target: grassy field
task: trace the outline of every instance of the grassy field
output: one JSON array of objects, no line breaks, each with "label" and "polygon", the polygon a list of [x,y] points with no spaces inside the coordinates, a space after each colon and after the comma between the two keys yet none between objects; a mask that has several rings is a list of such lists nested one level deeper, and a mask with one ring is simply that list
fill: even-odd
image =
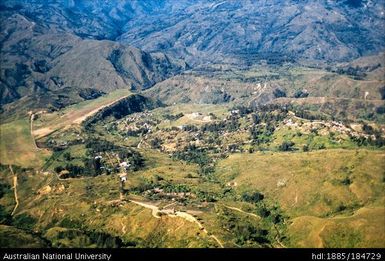
[{"label": "grassy field", "polygon": [[[232,155],[218,164],[217,174],[225,182],[233,182],[238,193],[260,191],[265,195],[266,199],[278,203],[290,218],[287,244],[293,247],[384,247],[384,220],[385,184],[384,161],[385,153],[381,151],[359,150],[324,150],[307,153],[276,153],[238,154]],[[374,231],[383,231],[378,234]]]},{"label": "grassy field", "polygon": [[[49,151],[36,148],[34,140],[31,135],[31,126],[28,117],[25,117],[0,125],[0,163],[5,164],[12,164],[27,167],[37,168],[43,166],[44,162],[51,154]],[[33,122],[33,134],[36,139],[42,137],[60,129],[69,127],[73,124],[79,124],[87,117],[95,113],[100,109],[130,94],[129,90],[118,90],[94,100],[85,101],[68,107],[63,110],[56,112],[39,114],[38,119]]]},{"label": "grassy field", "polygon": [[[56,246],[67,247],[100,247],[94,238],[107,238],[105,242],[114,242],[113,237],[119,237],[123,242],[119,244],[140,247],[214,247],[218,246],[210,236],[215,235],[226,247],[237,247],[242,229],[249,226],[269,228],[269,223],[259,217],[254,205],[240,200],[240,196],[245,192],[261,191],[265,196],[264,203],[270,206],[279,205],[284,211],[287,229],[284,245],[291,247],[383,247],[384,233],[376,233],[384,230],[384,172],[384,151],[356,150],[343,150],[339,149],[306,153],[274,153],[234,154],[218,163],[217,175],[220,182],[205,182],[196,175],[196,166],[173,160],[163,153],[146,150],[140,150],[146,159],[146,168],[129,174],[128,187],[137,187],[141,182],[156,181],[157,177],[162,177],[162,182],[174,184],[185,184],[194,191],[204,191],[222,194],[223,185],[231,181],[235,195],[230,199],[224,198],[209,204],[203,204],[200,209],[188,204],[180,209],[196,209],[195,213],[203,223],[209,234],[202,233],[197,225],[181,218],[164,215],[159,218],[154,218],[150,210],[129,202],[124,203],[119,200],[119,183],[117,175],[105,175],[89,178],[58,180],[54,174],[41,175],[19,172],[19,181],[18,189],[20,205],[14,217],[16,225],[29,226],[22,231],[30,229],[41,232],[41,236]],[[12,191],[0,199],[0,204],[11,210],[14,205]],[[74,146],[70,154],[81,156],[84,152],[82,147]],[[236,230],[228,231],[226,227],[229,220],[237,223]],[[9,172],[6,168],[2,173],[2,183],[9,182]],[[272,246],[279,246],[275,239],[275,235],[272,231],[270,237]],[[28,238],[21,232],[15,233],[15,238]],[[171,203],[166,201],[160,201],[156,204],[163,206]],[[342,183],[347,176],[350,180],[350,184]],[[259,244],[251,244],[254,248]],[[247,246],[247,241],[241,245]],[[141,196],[135,196],[140,200]]]},{"label": "grassy field", "polygon": [[293,217],[304,215],[324,216],[331,215],[343,204],[347,209],[355,205],[370,204],[381,205],[384,201],[384,196],[385,185],[384,181],[385,155],[384,151],[356,150],[324,150],[305,153],[275,153],[235,154],[219,163],[217,172],[220,177],[227,182],[236,182],[238,191],[261,191],[269,198],[278,201],[285,210]]},{"label": "grassy field", "polygon": [[[119,237],[122,241],[119,246],[154,247],[205,247],[216,246],[215,242],[206,234],[201,232],[198,226],[194,223],[178,217],[161,216],[161,218],[154,218],[150,210],[129,202],[124,203],[119,200],[119,178],[115,175],[90,178],[66,180],[58,180],[55,175],[40,175],[18,172],[20,179],[18,189],[20,205],[13,218],[13,225],[26,231],[32,230],[37,231],[54,246],[69,247],[101,247],[100,242],[111,242],[112,238]],[[10,210],[14,204],[12,197],[12,190],[0,199],[0,204]],[[3,170],[0,180],[2,184],[9,182],[7,178],[10,174],[8,170]],[[25,237],[23,233],[19,234],[20,239]]]},{"label": "grassy field", "polygon": [[360,208],[354,215],[347,217],[319,218],[310,216],[306,216],[295,218],[289,228],[289,233],[291,241],[290,245],[293,247],[334,247],[338,248],[340,247],[357,248],[368,247],[377,248],[384,247],[385,237],[385,212],[384,208],[379,207],[377,208]]},{"label": "grassy field", "polygon": [[2,248],[8,247],[11,248],[17,246],[21,248],[32,248],[47,247],[47,244],[34,235],[29,234],[22,230],[9,226],[4,225],[0,225],[0,244]]},{"label": "grassy field", "polygon": [[43,165],[45,159],[49,157],[51,153],[47,150],[41,149],[36,148],[35,144],[30,132],[30,123],[28,118],[21,118],[23,119],[16,120],[12,122],[0,125],[0,164],[12,164],[21,166],[26,167],[39,167]]},{"label": "grassy field", "polygon": [[345,75],[341,75],[323,70],[303,67],[296,67],[288,66],[274,69],[262,66],[262,67],[251,68],[250,70],[243,71],[239,71],[234,75],[230,74],[225,76],[225,78],[230,79],[238,77],[245,78],[259,78],[276,76],[279,78],[270,81],[288,89],[291,97],[295,90],[302,89],[307,89],[312,97],[321,97],[356,98],[363,99],[365,91],[369,92],[368,99],[376,100],[380,100],[379,88],[383,85],[384,81],[382,80],[356,80]]},{"label": "grassy field", "polygon": [[317,134],[311,133],[311,131],[307,131],[300,127],[296,128],[284,126],[280,126],[280,128],[275,131],[273,135],[273,139],[270,145],[270,148],[276,148],[285,141],[291,141],[295,143],[294,147],[299,150],[302,150],[305,145],[308,146],[309,150],[313,149],[317,149],[321,147],[328,149],[334,149],[338,148],[349,149],[353,149],[358,146],[352,141],[348,135],[335,132],[330,135],[331,131],[326,130],[326,128],[320,128]]},{"label": "grassy field", "polygon": [[131,94],[129,90],[124,89],[120,89],[101,97],[94,100],[85,101],[68,107],[63,110],[57,112],[40,114],[38,119],[34,123],[34,129],[33,134],[37,139],[45,136],[51,133],[60,129],[67,128],[73,124],[79,124],[83,121],[88,117],[91,116],[104,107],[114,103],[119,100]]},{"label": "grassy field", "polygon": [[[202,172],[200,167],[188,160],[178,160],[167,152],[136,145],[143,136],[124,138],[124,130],[113,130],[112,125],[120,121],[103,122],[90,131],[81,128],[80,122],[105,106],[129,95],[129,91],[120,90],[95,100],[84,102],[53,113],[40,113],[33,125],[35,136],[54,140],[59,144],[76,140],[82,141],[57,152],[46,162],[51,153],[35,147],[28,118],[21,119],[1,125],[1,163],[32,167],[41,171],[15,169],[18,174],[18,208],[5,229],[14,235],[8,243],[26,239],[38,235],[32,243],[41,244],[40,239],[46,240],[56,247],[214,247],[222,246],[229,247],[384,247],[384,234],[376,231],[384,231],[385,177],[385,151],[370,148],[359,148],[344,134],[330,134],[328,127],[320,127],[315,135],[305,119],[298,129],[283,123],[275,131],[268,151],[229,153],[212,161],[216,168],[211,172]],[[119,176],[115,173],[66,179],[59,179],[55,173],[55,167],[71,164],[83,167],[87,166],[87,158],[93,159],[84,143],[91,137],[109,141],[119,146],[130,146],[144,157],[144,165],[136,171],[128,170],[128,180],[124,186],[125,192],[120,195]],[[139,127],[142,120],[155,120],[163,139],[177,140],[192,133],[169,134],[167,128],[190,124],[199,126],[212,120],[202,119],[211,113],[223,120],[228,114],[229,106],[184,104],[160,108],[141,114],[134,114],[129,117],[139,118]],[[8,166],[1,166],[0,184],[6,193],[0,198],[1,214],[12,211],[15,201]],[[170,205],[178,212],[191,215],[202,223],[204,228],[180,216],[163,214],[158,219],[151,210],[152,205],[160,209]],[[223,136],[223,145],[234,143],[241,144],[249,139],[248,131],[235,131]],[[277,152],[279,144],[288,140],[295,141],[295,152]],[[110,167],[117,163],[117,156],[110,152],[102,156],[104,160],[108,160]],[[261,192],[264,196],[262,200],[248,199],[256,192]],[[247,130],[247,120],[241,118],[239,130]],[[310,144],[311,152],[302,152],[304,144]],[[159,188],[172,192],[154,194]],[[133,200],[147,202],[147,206],[136,204]],[[186,190],[188,195],[172,197]],[[121,125],[131,125],[122,119]]]}]

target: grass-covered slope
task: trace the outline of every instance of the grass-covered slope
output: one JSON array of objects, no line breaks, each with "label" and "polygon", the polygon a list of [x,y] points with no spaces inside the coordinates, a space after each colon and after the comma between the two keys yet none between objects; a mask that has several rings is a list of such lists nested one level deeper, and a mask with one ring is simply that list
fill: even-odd
[{"label": "grass-covered slope", "polygon": [[273,153],[243,154],[233,155],[219,163],[217,173],[224,180],[236,185],[235,188],[239,193],[244,192],[260,191],[268,198],[278,203],[289,217],[287,221],[288,228],[286,243],[292,247],[383,247],[385,226],[384,191],[385,187],[384,178],[384,162],[385,154],[381,151],[357,150],[325,150],[308,153]]},{"label": "grass-covered slope", "polygon": [[28,117],[27,117],[10,122],[0,125],[0,164],[12,164],[27,167],[38,167],[43,164],[45,159],[49,157],[51,153],[46,150],[37,148],[34,140],[31,134],[30,121]]}]

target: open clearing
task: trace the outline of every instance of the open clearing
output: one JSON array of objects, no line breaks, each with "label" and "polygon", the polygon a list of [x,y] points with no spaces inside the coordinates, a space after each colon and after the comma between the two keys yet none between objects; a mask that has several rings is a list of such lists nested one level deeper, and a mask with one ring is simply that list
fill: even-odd
[{"label": "open clearing", "polygon": [[[24,215],[33,216],[35,221],[39,220],[39,224],[50,227],[46,234],[47,238],[68,247],[79,247],[79,242],[61,239],[60,234],[66,232],[71,233],[71,227],[75,227],[79,224],[83,224],[89,230],[107,233],[115,236],[119,236],[123,241],[143,247],[200,247],[219,246],[215,239],[200,229],[195,222],[182,215],[163,215],[159,218],[154,218],[147,204],[138,205],[132,202],[122,202],[116,198],[120,197],[117,190],[119,182],[116,176],[101,176],[90,179],[74,179],[63,181],[53,176],[32,175],[27,179],[21,176],[18,186],[19,208],[25,210]],[[11,180],[12,173],[6,169],[3,179],[7,178]],[[13,192],[9,194],[9,201],[14,205]],[[89,247],[86,242],[80,242],[80,246]]]},{"label": "open clearing", "polygon": [[384,247],[385,237],[385,208],[360,208],[354,215],[347,217],[319,218],[311,216],[306,216],[295,218],[289,228],[289,232],[292,242],[292,246],[301,247],[372,247]]},{"label": "open clearing", "polygon": [[[161,218],[160,214],[161,215],[166,215],[170,217],[179,217],[184,219],[189,222],[197,224],[197,225],[201,231],[202,230],[205,234],[209,234],[209,233],[206,229],[202,224],[202,223],[197,220],[194,216],[188,213],[179,211],[172,212],[165,210],[160,210],[159,207],[149,203],[146,203],[134,200],[129,201],[133,203],[152,210],[152,213],[153,217],[157,218]],[[210,237],[214,239],[221,248],[225,248],[224,247],[221,241],[214,235],[210,235]]]},{"label": "open clearing", "polygon": [[47,150],[37,148],[34,138],[38,139],[60,129],[69,127],[73,124],[79,124],[88,117],[93,115],[101,109],[114,103],[130,95],[130,90],[118,90],[94,100],[86,101],[80,103],[69,107],[61,111],[50,113],[40,113],[37,118],[33,122],[33,127],[30,121],[29,117],[22,118],[0,125],[0,162],[3,164],[12,164],[26,167],[39,168],[44,164],[44,160],[50,156],[51,152]]},{"label": "open clearing", "polygon": [[35,121],[35,124],[33,134],[36,139],[41,138],[51,133],[60,129],[66,128],[74,124],[79,124],[83,122],[86,118],[93,115],[103,108],[115,103],[120,100],[130,95],[132,93],[128,90],[124,89],[120,89],[101,97],[94,100],[86,101],[77,104],[69,107],[61,111],[45,114],[40,115],[39,119]]},{"label": "open clearing", "polygon": [[[385,155],[384,151],[358,150],[347,150],[337,149],[335,150],[323,150],[306,153],[275,153],[235,154],[219,163],[217,173],[226,182],[235,182],[239,185],[235,189],[241,192],[246,191],[261,191],[269,198],[277,200],[285,211],[294,217],[304,215],[318,216],[331,215],[342,205],[346,209],[359,205],[373,204],[378,205],[383,205],[385,185],[384,181]],[[342,184],[348,178],[349,184]]]},{"label": "open clearing", "polygon": [[29,119],[26,117],[12,122],[0,125],[0,162],[3,164],[10,164],[17,165],[25,167],[41,167],[44,163],[44,159],[49,157],[51,153],[47,150],[41,149],[37,149],[34,141],[31,136]]},{"label": "open clearing", "polygon": [[384,151],[358,150],[323,150],[306,153],[277,153],[235,154],[220,162],[217,172],[226,182],[235,182],[239,185],[235,188],[240,192],[247,191],[261,191],[267,199],[277,201],[285,212],[289,215],[288,225],[289,223],[288,233],[290,240],[284,244],[293,247],[384,247],[385,223],[384,193],[385,189],[384,174],[385,165],[384,156]]}]

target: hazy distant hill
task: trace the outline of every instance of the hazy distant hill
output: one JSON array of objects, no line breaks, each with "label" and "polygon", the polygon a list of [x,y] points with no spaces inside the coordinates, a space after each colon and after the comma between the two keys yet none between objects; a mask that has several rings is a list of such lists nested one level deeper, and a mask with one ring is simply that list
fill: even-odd
[{"label": "hazy distant hill", "polygon": [[[0,40],[1,53],[0,88],[0,104],[8,103],[27,95],[38,93],[48,93],[62,89],[68,91],[68,87],[77,90],[88,88],[100,90],[107,92],[118,88],[141,89],[150,87],[156,83],[185,70],[186,66],[185,62],[168,57],[161,53],[147,53],[128,45],[108,40],[100,40],[92,39],[97,37],[82,37],[78,30],[70,31],[72,25],[69,17],[62,17],[57,13],[65,10],[59,2],[52,5],[52,9],[47,9],[47,17],[43,14],[45,6],[34,3],[25,3],[25,9],[17,5],[12,8],[1,7],[1,14],[2,18]],[[87,27],[88,23],[79,16],[81,28],[97,28],[97,22],[93,22]],[[102,31],[108,29],[106,24],[101,24]]]},{"label": "hazy distant hill", "polygon": [[[340,0],[336,1],[280,1],[276,0],[254,1],[187,0],[107,1],[102,0],[88,1],[77,1],[7,0],[0,3],[1,23],[0,45],[1,51],[1,69],[0,104],[7,103],[26,95],[68,87],[77,88],[94,88],[107,91],[118,88],[147,88],[184,70],[187,64],[171,57],[183,59],[193,66],[208,63],[228,63],[242,66],[265,60],[269,63],[280,64],[286,61],[299,62],[304,64],[346,62],[364,56],[377,53],[384,49],[385,10],[383,1]],[[135,46],[143,51],[129,46]]]},{"label": "hazy distant hill", "polygon": [[7,0],[1,6],[2,13],[7,15],[18,13],[46,28],[72,33],[83,38],[118,40],[134,45],[146,51],[166,51],[196,63],[207,61],[245,61],[250,62],[256,59],[282,59],[297,60],[306,59],[324,61],[344,61],[377,52],[384,49],[385,9],[383,1],[360,0],[345,0],[291,1],[270,0],[260,1],[246,0],[242,1],[234,0],[154,0],[106,1],[102,0],[90,1],[75,1]]},{"label": "hazy distant hill", "polygon": [[245,62],[249,63],[260,59],[281,60],[292,60],[345,61],[383,49],[385,39],[383,34],[384,28],[384,1],[279,1],[275,0],[261,1],[206,1],[202,0],[188,2],[185,9],[168,10],[158,15],[148,15],[142,19],[129,20],[119,40],[142,47],[145,51],[164,50],[180,57],[186,57],[188,62],[194,63],[211,62]]}]

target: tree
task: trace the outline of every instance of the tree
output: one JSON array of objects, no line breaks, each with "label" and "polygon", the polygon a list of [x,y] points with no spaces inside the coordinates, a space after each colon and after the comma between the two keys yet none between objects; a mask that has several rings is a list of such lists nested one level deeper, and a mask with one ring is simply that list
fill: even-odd
[{"label": "tree", "polygon": [[160,149],[163,142],[160,138],[156,137],[155,138],[150,140],[149,143],[151,147],[151,148],[156,149]]},{"label": "tree", "polygon": [[242,199],[247,202],[257,203],[258,202],[263,200],[264,199],[264,195],[262,193],[258,192],[254,192],[250,194],[248,193],[243,193],[242,195]]},{"label": "tree", "polygon": [[272,212],[265,207],[263,206],[261,207],[257,210],[258,215],[262,217],[262,218],[266,218],[266,217],[270,216],[271,213]]},{"label": "tree", "polygon": [[275,98],[286,97],[286,92],[278,88],[274,90],[273,93],[275,97]]},{"label": "tree", "polygon": [[281,151],[292,151],[294,150],[293,145],[294,147],[295,143],[291,141],[284,141],[279,147],[278,149]]},{"label": "tree", "polygon": [[0,224],[2,224],[9,225],[12,221],[12,217],[6,210],[4,206],[0,205]]},{"label": "tree", "polygon": [[385,106],[380,106],[376,108],[376,113],[381,114],[385,114]]},{"label": "tree", "polygon": [[70,161],[72,158],[70,152],[66,152],[63,154],[63,158],[67,161]]},{"label": "tree", "polygon": [[351,184],[352,182],[349,177],[345,177],[341,182],[341,184],[346,185],[347,186]]},{"label": "tree", "polygon": [[59,173],[65,169],[61,166],[56,166],[54,169],[56,173]]},{"label": "tree", "polygon": [[101,163],[101,159],[100,157],[96,157],[94,160],[93,164],[95,172],[95,175],[100,175],[101,173],[101,169],[102,165]]},{"label": "tree", "polygon": [[252,113],[252,121],[254,124],[258,124],[262,121],[261,120],[258,114],[254,113],[253,115]]},{"label": "tree", "polygon": [[380,88],[380,93],[382,101],[383,100],[385,100],[385,86],[384,86]]},{"label": "tree", "polygon": [[297,90],[294,94],[294,98],[304,98],[308,97],[309,93],[307,91],[303,90]]}]

